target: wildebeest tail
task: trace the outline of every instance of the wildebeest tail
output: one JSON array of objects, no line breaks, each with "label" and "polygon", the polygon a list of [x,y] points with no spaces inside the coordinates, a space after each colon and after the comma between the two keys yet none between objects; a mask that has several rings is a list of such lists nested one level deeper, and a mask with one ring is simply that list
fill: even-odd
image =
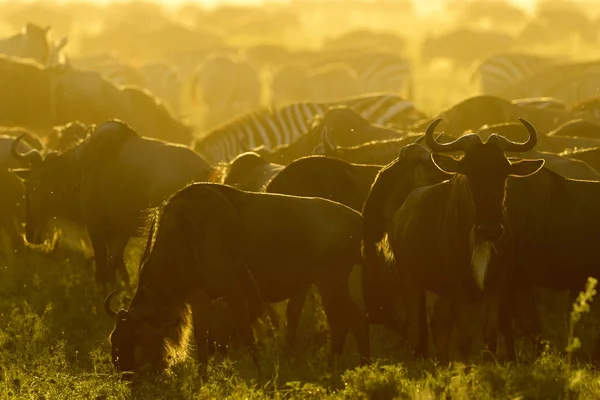
[{"label": "wildebeest tail", "polygon": [[396,186],[390,181],[394,176],[393,166],[397,163],[395,161],[381,170],[377,176],[365,201],[362,212],[363,216],[363,242],[362,247],[363,269],[363,295],[366,308],[369,314],[369,318],[372,323],[378,323],[391,324],[395,319],[391,294],[386,288],[388,280],[386,276],[393,272],[394,257],[385,244],[387,229],[387,223],[385,213],[386,205],[391,199],[393,195],[392,189]]}]

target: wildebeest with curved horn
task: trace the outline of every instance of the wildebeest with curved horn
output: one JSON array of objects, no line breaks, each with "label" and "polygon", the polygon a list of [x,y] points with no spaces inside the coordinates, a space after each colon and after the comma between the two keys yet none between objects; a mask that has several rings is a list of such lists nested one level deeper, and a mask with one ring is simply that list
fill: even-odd
[{"label": "wildebeest with curved horn", "polygon": [[[508,161],[505,152],[524,152],[533,148],[537,140],[537,131],[527,121],[520,119],[529,132],[529,139],[523,143],[513,142],[500,135],[491,135],[485,143],[477,134],[466,135],[450,143],[442,144],[434,139],[434,129],[441,119],[437,119],[427,128],[425,138],[432,152],[431,158],[440,170],[455,175],[450,180],[414,190],[394,215],[389,239],[403,286],[409,321],[409,340],[418,354],[424,355],[426,342],[426,325],[424,313],[424,291],[431,291],[447,299],[460,330],[459,350],[463,358],[467,360],[470,349],[470,339],[465,329],[467,305],[484,294],[486,313],[484,340],[493,353],[496,349],[497,330],[500,329],[507,342],[509,360],[515,358],[510,321],[504,292],[507,276],[514,263],[512,236],[504,204],[506,180],[510,176],[528,176],[538,171],[543,166],[544,160]],[[440,360],[448,360],[448,329],[433,328],[434,339]],[[460,160],[440,153],[461,151],[465,154]]]},{"label": "wildebeest with curved horn", "polygon": [[[311,283],[315,283],[319,290],[331,330],[331,347],[333,359],[340,355],[349,330],[355,335],[362,361],[370,359],[368,325],[364,314],[352,300],[346,284],[353,264],[360,263],[361,217],[359,213],[343,205],[323,199],[241,191],[225,185],[206,183],[195,183],[177,192],[163,207],[143,257],[138,288],[128,311],[113,312],[110,307],[110,296],[105,300],[106,311],[118,320],[111,335],[113,360],[118,369],[125,371],[135,370],[145,363],[158,366],[165,360],[164,344],[169,340],[177,349],[184,345],[181,334],[189,324],[186,304],[191,305],[195,336],[201,363],[207,364],[205,316],[209,298],[224,297],[237,318],[239,328],[247,344],[253,348],[253,333],[247,328],[255,309],[260,309],[260,301],[275,302],[290,298]],[[260,299],[248,286],[256,285]],[[247,278],[246,267],[252,278]]]},{"label": "wildebeest with curved horn", "polygon": [[26,239],[33,244],[42,241],[42,231],[53,219],[62,218],[85,225],[89,234],[96,261],[96,281],[99,285],[114,282],[117,269],[128,279],[122,254],[129,239],[138,235],[144,210],[161,203],[177,190],[194,181],[206,181],[212,170],[202,158],[187,147],[140,136],[129,126],[118,120],[113,120],[100,125],[79,145],[61,154],[51,153],[43,157],[39,151],[32,150],[25,154],[18,152],[16,148],[22,137],[15,141],[13,152],[15,157],[31,163],[31,169],[12,170],[25,181],[27,190]]}]

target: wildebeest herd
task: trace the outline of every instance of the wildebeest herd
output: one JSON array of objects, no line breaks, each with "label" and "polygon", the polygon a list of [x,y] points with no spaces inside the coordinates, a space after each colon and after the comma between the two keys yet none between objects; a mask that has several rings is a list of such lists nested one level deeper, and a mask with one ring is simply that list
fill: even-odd
[{"label": "wildebeest herd", "polygon": [[[281,33],[301,23],[284,8],[269,12],[247,9],[243,19],[235,8],[200,12],[194,18],[205,23],[205,31],[178,25],[148,10],[147,18],[158,18],[155,31],[123,22],[79,39],[81,47],[94,54],[70,53],[67,37],[52,41],[49,28],[27,21],[19,32],[0,41],[0,80],[5,94],[0,101],[0,217],[5,263],[12,263],[50,244],[64,221],[83,228],[93,250],[95,280],[106,312],[115,322],[110,338],[113,366],[120,372],[166,368],[174,355],[184,350],[192,330],[200,364],[205,366],[216,347],[241,341],[260,370],[262,361],[253,326],[264,319],[278,329],[280,320],[272,305],[285,301],[286,341],[293,347],[308,294],[316,287],[329,327],[332,365],[337,364],[349,332],[355,337],[361,365],[372,362],[370,326],[383,325],[406,342],[412,357],[429,357],[428,340],[433,339],[435,359],[450,362],[453,329],[460,358],[467,362],[474,353],[469,306],[481,302],[485,312],[479,324],[485,350],[496,356],[501,335],[507,360],[518,361],[514,338],[522,332],[538,347],[545,334],[533,288],[582,291],[588,277],[600,278],[600,256],[595,247],[600,231],[600,61],[581,61],[524,51],[552,26],[544,40],[553,41],[557,30],[580,41],[598,43],[598,25],[575,8],[542,10],[513,34],[519,10],[498,2],[493,13],[471,5],[470,20],[491,18],[507,27],[506,32],[466,27],[422,40],[418,58],[424,70],[441,57],[452,61],[454,70],[474,66],[471,80],[480,86],[479,94],[467,96],[435,111],[417,105],[418,80],[401,35],[362,28],[323,41],[318,49],[299,49],[282,44],[230,45],[222,37],[250,34],[256,26]],[[125,247],[134,236],[146,242],[134,279],[127,268]],[[137,281],[137,288],[126,309],[113,310],[115,295]],[[233,330],[224,337],[216,333],[216,320],[228,319]],[[192,122],[196,107],[201,107],[200,125]],[[216,313],[215,303],[226,307],[230,313]],[[220,36],[210,26],[227,26]],[[600,338],[593,357],[600,362]],[[359,284],[349,278],[358,268]],[[101,52],[116,47],[118,56]],[[108,46],[113,38],[129,38]]]}]

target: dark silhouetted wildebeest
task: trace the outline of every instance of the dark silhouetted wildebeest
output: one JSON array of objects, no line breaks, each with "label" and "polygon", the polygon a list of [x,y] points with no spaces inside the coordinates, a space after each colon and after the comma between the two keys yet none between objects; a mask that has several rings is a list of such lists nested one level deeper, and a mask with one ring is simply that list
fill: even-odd
[{"label": "dark silhouetted wildebeest", "polygon": [[107,312],[116,318],[116,325],[111,335],[113,363],[118,370],[131,371],[148,364],[156,367],[166,360],[165,342],[169,341],[175,349],[183,350],[186,343],[181,332],[189,332],[190,316],[186,303],[190,305],[200,362],[206,365],[206,316],[209,299],[219,297],[225,298],[236,319],[241,336],[250,348],[254,348],[254,337],[249,325],[263,301],[276,302],[293,297],[313,282],[318,287],[331,331],[332,356],[340,356],[348,330],[356,336],[362,362],[370,358],[368,325],[364,314],[352,300],[347,286],[348,277],[354,264],[360,263],[360,250],[362,219],[359,213],[341,204],[322,199],[241,191],[225,185],[197,183],[178,191],[161,209],[154,220],[142,262],[138,288],[128,311],[111,312],[109,295],[105,303]]},{"label": "dark silhouetted wildebeest", "polygon": [[[389,237],[401,283],[408,316],[409,341],[418,355],[425,355],[427,331],[424,312],[424,291],[432,291],[447,300],[451,311],[449,315],[455,316],[459,331],[459,351],[464,359],[468,358],[470,350],[470,339],[466,329],[466,306],[483,295],[486,310],[484,341],[491,351],[495,354],[497,329],[501,331],[507,342],[509,360],[515,358],[508,300],[505,292],[508,275],[514,267],[514,259],[511,229],[504,206],[506,179],[510,176],[528,176],[538,171],[543,166],[544,160],[530,160],[508,161],[505,152],[523,152],[533,149],[537,140],[537,132],[533,126],[522,120],[531,137],[524,143],[516,143],[498,135],[491,135],[485,143],[477,134],[466,135],[450,143],[442,144],[434,140],[433,133],[439,120],[435,120],[426,130],[426,141],[432,152],[431,158],[440,170],[455,175],[452,179],[430,186],[426,186],[413,191],[394,215]],[[438,355],[442,361],[448,360],[448,354],[450,320],[446,322],[448,326],[432,327]],[[438,153],[462,151],[466,154],[460,160]]]},{"label": "dark silhouetted wildebeest", "polygon": [[99,285],[114,282],[117,269],[128,279],[122,253],[130,237],[137,236],[145,209],[159,204],[177,190],[194,181],[207,181],[211,171],[209,165],[189,148],[139,136],[131,127],[119,121],[109,121],[99,126],[79,145],[61,154],[51,153],[42,158],[41,152],[33,151],[23,154],[13,147],[13,153],[16,158],[30,163],[32,168],[14,171],[27,183],[27,214],[26,237],[29,242],[38,243],[42,240],[45,227],[55,219],[60,218],[83,224],[87,228],[94,251],[96,263],[96,281]]}]

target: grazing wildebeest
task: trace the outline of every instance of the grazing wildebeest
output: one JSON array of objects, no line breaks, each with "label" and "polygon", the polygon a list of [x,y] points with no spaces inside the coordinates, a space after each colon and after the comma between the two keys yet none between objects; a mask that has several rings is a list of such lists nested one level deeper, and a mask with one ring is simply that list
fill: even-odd
[{"label": "grazing wildebeest", "polygon": [[158,205],[174,192],[192,181],[207,181],[211,171],[210,166],[189,148],[139,136],[131,127],[119,121],[110,121],[100,125],[79,145],[61,154],[51,153],[44,158],[37,150],[22,154],[13,145],[13,156],[31,164],[31,169],[14,171],[25,181],[27,190],[27,210],[26,239],[32,243],[41,243],[44,227],[54,219],[61,218],[86,225],[93,247],[96,263],[96,282],[101,285],[115,281],[115,274],[118,268],[127,282],[128,278],[122,254],[130,237],[137,236],[144,210],[149,207]]},{"label": "grazing wildebeest", "polygon": [[346,335],[350,329],[356,337],[362,362],[370,358],[368,327],[364,314],[352,300],[347,287],[347,280],[353,265],[360,262],[361,218],[359,213],[343,205],[323,199],[271,194],[246,192],[224,185],[197,182],[179,191],[161,208],[154,221],[142,262],[138,288],[128,311],[113,312],[110,308],[110,296],[105,300],[106,311],[117,320],[111,336],[113,364],[121,371],[135,370],[147,363],[158,367],[165,359],[165,345],[167,341],[181,351],[185,343],[183,332],[189,331],[189,314],[186,303],[191,306],[195,337],[201,363],[207,364],[206,339],[206,315],[208,302],[211,298],[224,297],[235,317],[244,342],[253,349],[255,341],[249,324],[263,302],[277,302],[292,297],[312,282],[318,287],[331,330],[332,360],[341,354]]},{"label": "grazing wildebeest", "polygon": [[[484,340],[491,351],[495,354],[497,329],[501,331],[507,342],[509,360],[515,359],[511,324],[505,292],[508,273],[514,266],[511,231],[504,207],[505,187],[508,176],[528,176],[538,171],[543,166],[544,160],[509,161],[504,152],[523,152],[533,149],[537,140],[537,131],[527,121],[521,120],[529,132],[529,139],[524,143],[516,143],[498,135],[491,135],[485,143],[477,134],[467,135],[447,144],[438,143],[433,137],[434,129],[440,120],[436,120],[427,129],[425,139],[432,152],[432,159],[440,170],[455,175],[451,180],[414,190],[394,215],[389,237],[403,289],[404,299],[407,305],[409,341],[419,356],[426,353],[425,291],[431,291],[446,299],[459,327],[459,350],[464,360],[469,359],[470,339],[466,329],[466,306],[483,294],[486,309]],[[438,356],[443,361],[448,361],[449,325],[433,329]],[[438,153],[462,151],[466,154],[460,160]]]}]

